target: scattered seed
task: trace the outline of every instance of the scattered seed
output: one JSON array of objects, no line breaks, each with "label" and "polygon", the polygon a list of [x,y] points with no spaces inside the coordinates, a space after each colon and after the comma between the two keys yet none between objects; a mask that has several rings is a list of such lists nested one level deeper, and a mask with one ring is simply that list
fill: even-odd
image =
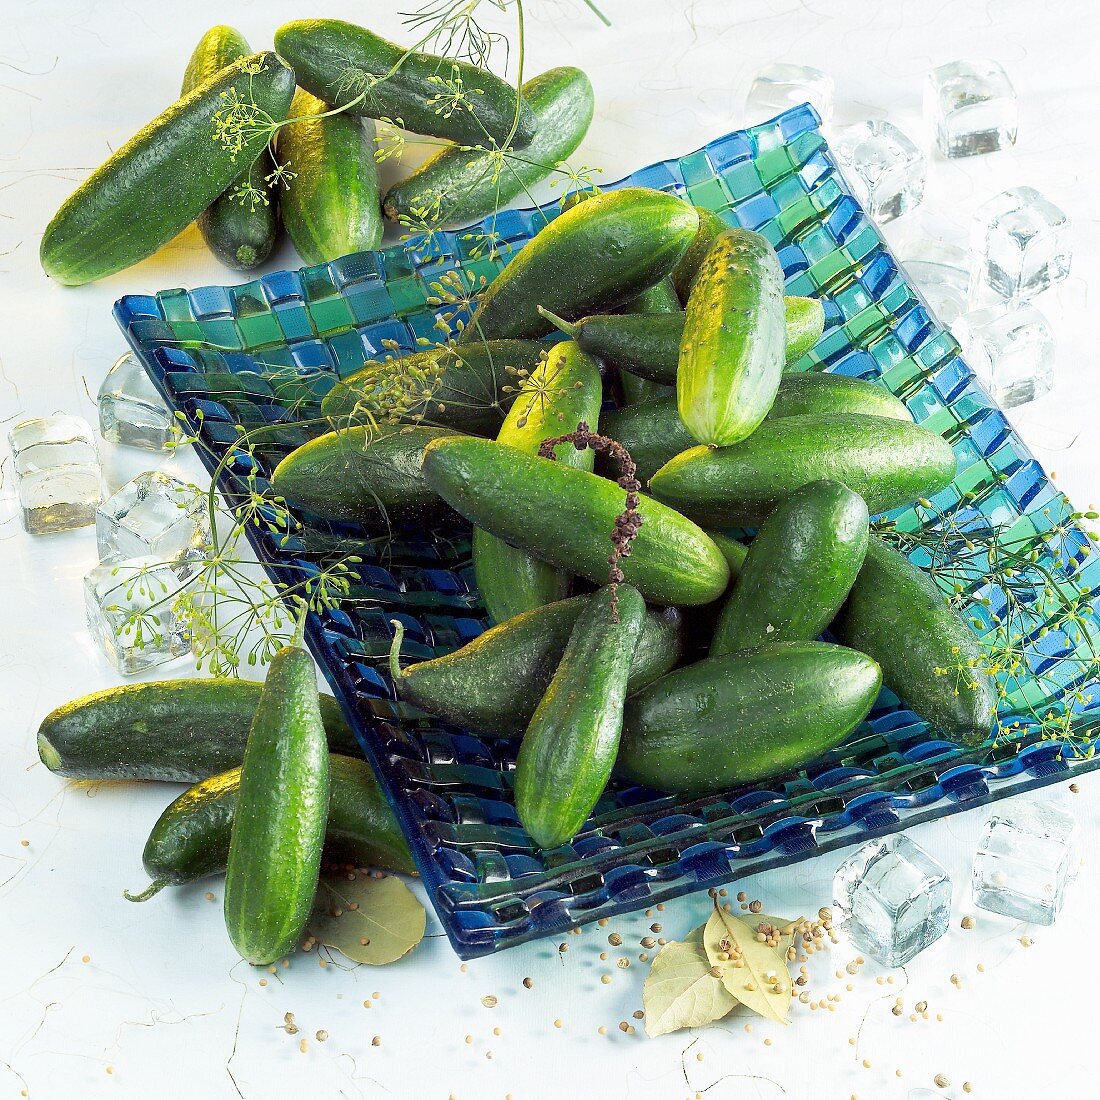
[{"label": "scattered seed", "polygon": [[[1019,942],[1023,947],[1028,948],[1033,945],[1034,942],[1030,936],[1024,935],[1019,938]],[[85,959],[86,962],[86,956]]]},{"label": "scattered seed", "polygon": [[[1075,794],[1078,793],[1080,789],[1078,783],[1070,783],[1069,788],[1070,792]],[[968,1092],[967,1085],[964,1083],[964,1089]]]},{"label": "scattered seed", "polygon": [[945,1074],[939,1073],[934,1078],[934,1084],[939,1088],[946,1088],[950,1085],[950,1081]]},{"label": "scattered seed", "polygon": [[473,1041],[473,1035],[466,1035],[465,1040],[464,1039],[466,1045],[472,1045]]},{"label": "scattered seed", "polygon": [[750,912],[757,914],[762,913],[763,905],[759,899],[750,902],[749,907]]},{"label": "scattered seed", "polygon": [[560,1029],[563,1027],[563,1023],[561,1019],[554,1019],[554,1028]]},{"label": "scattered seed", "polygon": [[865,1069],[870,1069],[872,1064],[869,1059],[864,1059],[862,1064]]},{"label": "scattered seed", "polygon": [[612,932],[614,933],[609,934],[607,938],[608,943],[612,946],[620,946],[623,942],[620,934]]},{"label": "scattered seed", "polygon": [[86,954],[82,956],[81,962],[86,964],[90,962],[90,955]]},{"label": "scattered seed", "polygon": [[369,999],[363,1000],[363,1007],[368,1009],[372,1007],[372,1003]]},{"label": "scattered seed", "polygon": [[961,927],[966,930],[972,930],[975,926],[975,921],[973,917],[968,914],[961,919]]},{"label": "scattered seed", "polygon": [[610,974],[605,974],[601,976],[601,983],[606,985],[611,983],[612,979]]},{"label": "scattered seed", "polygon": [[325,1030],[317,1030],[315,1037],[319,1042],[325,1042],[329,1037],[329,1033]]},{"label": "scattered seed", "polygon": [[523,986],[527,989],[533,988],[534,983],[532,977],[525,977],[522,982]]},{"label": "scattered seed", "polygon": [[628,958],[624,957],[620,957],[616,963],[617,967],[621,969],[626,969],[630,967],[630,962]]},{"label": "scattered seed", "polygon": [[299,1044],[299,1048],[300,1052],[304,1054],[308,1051],[308,1042],[304,1037]]},{"label": "scattered seed", "polygon": [[651,936],[645,936],[640,941],[640,945],[648,949],[656,945],[656,940]]},{"label": "scattered seed", "polygon": [[626,1033],[630,1027],[627,1021],[624,1020],[619,1022],[618,1027],[621,1032]]},{"label": "scattered seed", "polygon": [[607,1026],[601,1026],[596,1030],[598,1030],[598,1034],[603,1035],[607,1034]]},{"label": "scattered seed", "polygon": [[465,973],[468,972],[468,966],[466,963],[462,963],[459,968],[461,973]]},{"label": "scattered seed", "polygon": [[654,923],[650,925],[650,930],[654,933],[660,933],[662,930],[662,925],[659,923]]},{"label": "scattered seed", "polygon": [[380,1036],[374,1036],[372,1039],[372,1047],[381,1047],[382,1043]]},{"label": "scattered seed", "polygon": [[215,896],[212,891],[207,891],[204,896],[207,901],[215,901]]},{"label": "scattered seed", "polygon": [[963,1092],[970,1094],[973,1090],[973,1086],[971,1082],[965,1081],[962,1086]]}]

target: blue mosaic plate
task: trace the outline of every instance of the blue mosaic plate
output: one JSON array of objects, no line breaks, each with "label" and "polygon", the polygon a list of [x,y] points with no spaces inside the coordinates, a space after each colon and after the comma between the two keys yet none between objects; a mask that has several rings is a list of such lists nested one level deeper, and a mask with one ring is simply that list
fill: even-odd
[{"label": "blue mosaic plate", "polygon": [[[396,532],[390,537],[301,515],[288,531],[255,533],[253,548],[274,578],[293,581],[344,552],[362,556],[351,597],[340,610],[310,618],[307,640],[378,773],[408,837],[426,889],[458,954],[468,958],[781,865],[1096,767],[1100,761],[1068,753],[1062,740],[1028,718],[1015,736],[969,751],[942,740],[888,691],[849,742],[797,772],[705,798],[682,800],[627,786],[610,786],[584,830],[567,847],[540,853],[518,825],[510,790],[516,745],[449,727],[396,700],[384,663],[395,615],[406,624],[405,660],[442,655],[476,636],[487,624],[470,568],[468,528]],[[875,380],[903,399],[918,421],[948,438],[958,457],[958,478],[934,502],[893,515],[899,530],[920,533],[957,527],[987,530],[1006,544],[1036,550],[1049,588],[1063,601],[1055,615],[1032,570],[1012,578],[960,571],[960,600],[978,633],[989,636],[1011,621],[1015,659],[1005,667],[1003,714],[1077,711],[1076,724],[1088,728],[1097,667],[1079,624],[1097,626],[1100,561],[1059,493],[960,358],[958,347],[910,285],[838,171],[811,109],[804,105],[758,127],[728,135],[687,156],[646,167],[619,183],[665,189],[766,235],[778,249],[789,294],[821,297],[826,303],[827,331],[798,366]],[[237,426],[274,425],[253,456],[232,462],[220,485],[232,505],[249,475],[263,481],[283,453],[305,441],[325,391],[368,359],[440,339],[439,278],[449,272],[488,282],[557,210],[552,207],[503,212],[483,225],[297,271],[277,271],[250,283],[124,297],[115,308],[118,324],[164,396],[219,455],[238,440]],[[956,539],[944,544],[962,563],[972,552]],[[910,553],[919,566],[932,564],[927,546]],[[485,255],[487,233],[496,234],[498,255]]]}]

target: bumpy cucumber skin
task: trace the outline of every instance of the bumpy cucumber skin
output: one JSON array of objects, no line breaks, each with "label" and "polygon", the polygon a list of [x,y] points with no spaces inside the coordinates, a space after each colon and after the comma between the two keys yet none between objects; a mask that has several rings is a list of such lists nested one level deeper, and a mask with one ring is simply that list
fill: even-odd
[{"label": "bumpy cucumber skin", "polygon": [[373,376],[388,369],[401,369],[411,373],[440,371],[438,381],[432,386],[430,398],[410,409],[405,419],[417,418],[433,426],[446,427],[473,434],[496,435],[515,396],[506,389],[515,386],[517,373],[535,371],[547,348],[533,341],[500,340],[424,350],[389,363],[372,363],[352,374],[332,388],[322,401],[322,413],[340,427],[350,426],[360,420],[356,406],[370,393]]},{"label": "bumpy cucumber skin", "polygon": [[[911,417],[904,405],[885,389],[872,383],[839,375],[819,373],[797,373],[783,376],[767,420],[774,420],[785,416],[819,415],[844,412],[877,416],[911,422]],[[681,421],[674,396],[604,414],[603,431],[626,447],[637,465],[639,478],[644,482],[649,480],[661,467],[681,453],[694,447],[696,442]]]},{"label": "bumpy cucumber skin", "polygon": [[722,447],[734,444],[749,436],[763,420],[772,405],[783,372],[786,334],[782,268],[770,243],[760,234],[733,228],[718,236],[702,263],[688,301],[676,376],[677,402],[681,420],[699,443]]},{"label": "bumpy cucumber skin", "polygon": [[696,211],[674,196],[644,188],[625,188],[593,196],[558,215],[515,255],[502,273],[488,286],[461,341],[507,338],[536,338],[552,331],[553,324],[537,311],[540,305],[567,320],[627,302],[666,276],[689,243],[698,223]]},{"label": "bumpy cucumber skin", "polygon": [[779,642],[813,640],[832,621],[852,586],[864,560],[868,538],[868,510],[862,498],[836,482],[823,481],[808,484],[789,495],[761,525],[717,621],[709,655],[716,656]]},{"label": "bumpy cucumber skin", "polygon": [[[258,159],[251,165],[198,218],[198,227],[207,245],[218,259],[235,270],[247,270],[259,265],[270,254],[278,235],[278,206],[266,178],[275,167],[266,148]],[[218,25],[206,32],[193,51],[183,78],[181,95],[185,95],[235,61],[250,54],[248,43],[238,31],[226,25]],[[268,200],[253,203],[236,194],[242,187],[260,192]]]},{"label": "bumpy cucumber skin", "polygon": [[309,265],[323,264],[350,253],[378,248],[383,235],[373,124],[338,114],[320,118],[331,108],[310,93],[298,90],[291,105],[290,117],[303,119],[281,129],[278,139],[279,158],[295,173],[293,180],[280,191],[279,203],[285,227],[298,254]]},{"label": "bumpy cucumber skin", "polygon": [[384,199],[384,213],[392,220],[415,215],[418,210],[438,210],[441,224],[470,223],[490,215],[549,175],[552,168],[573,154],[587,133],[594,113],[594,92],[586,73],[574,67],[557,67],[524,82],[521,93],[538,121],[535,136],[517,157],[508,158],[500,168],[494,153],[456,147],[442,149],[413,173],[390,188]]},{"label": "bumpy cucumber skin", "polygon": [[713,243],[728,227],[718,214],[706,208],[696,206],[699,221],[698,229],[688,248],[671,273],[672,281],[682,303],[689,301],[690,293],[702,264]]},{"label": "bumpy cucumber skin", "polygon": [[[553,565],[603,585],[608,581],[610,537],[617,517],[623,512],[626,494],[617,484],[601,477],[529,455],[502,444],[473,437],[438,438],[425,449],[423,467],[425,483],[471,522],[510,543],[532,551]],[[707,535],[694,523],[644,495],[637,510],[643,521],[621,566],[626,581],[636,587],[648,601],[675,607],[709,603],[723,593],[730,573],[724,557]]]},{"label": "bumpy cucumber skin", "polygon": [[[168,108],[125,143],[68,198],[46,228],[40,247],[40,259],[46,274],[70,286],[93,281],[132,266],[166,244],[213,203],[266,148],[265,134],[249,137],[235,157],[215,136],[214,115],[225,107],[225,94],[235,92],[277,121],[286,117],[294,87],[294,75],[275,54],[261,53],[236,63],[238,67],[222,71]],[[261,65],[264,69],[253,74],[243,70]]]},{"label": "bumpy cucumber skin", "polygon": [[[501,144],[508,142],[517,149],[531,142],[538,124],[529,105],[523,102],[516,121],[517,91],[492,73],[465,62],[405,49],[353,24],[336,19],[306,19],[283,24],[274,34],[276,51],[292,66],[301,87],[332,106],[345,106],[357,98],[364,89],[363,76],[388,77],[376,84],[364,101],[348,113],[389,120],[411,132],[448,139],[461,144],[483,144],[489,139]],[[474,110],[461,108],[448,112],[432,100],[448,91],[439,81],[461,85]]]},{"label": "bumpy cucumber skin", "polygon": [[[485,736],[513,736],[522,734],[555,673],[578,617],[587,606],[590,596],[582,595],[531,610],[490,629],[460,649],[448,655],[405,668],[394,683],[402,698],[455,724],[472,729]],[[683,617],[676,608],[647,611],[630,670],[628,692],[639,691],[677,665],[683,649]]]},{"label": "bumpy cucumber skin", "polygon": [[[84,780],[133,779],[179,782],[192,784],[239,766],[243,758],[247,735],[259,703],[263,684],[254,681],[204,678],[187,678],[122,685],[80,697],[55,709],[43,719],[38,732],[39,753],[44,764],[57,775]],[[362,752],[335,699],[322,693],[320,707],[331,751],[358,756]]]},{"label": "bumpy cucumber skin", "polygon": [[423,481],[422,468],[424,449],[429,442],[458,435],[450,429],[413,425],[388,430],[379,436],[371,428],[358,426],[327,433],[290,452],[279,464],[272,475],[272,487],[278,496],[325,519],[375,524],[388,518],[432,517],[445,510],[438,495]]},{"label": "bumpy cucumber skin", "polygon": [[[598,362],[568,340],[553,347],[514,401],[497,439],[530,454],[536,454],[543,440],[574,431],[581,420],[596,431],[602,398],[602,383]],[[489,615],[498,622],[569,595],[573,577],[476,527],[472,539],[472,556],[478,589]],[[570,443],[555,447],[556,461],[590,472],[593,467],[594,451],[579,451]]]},{"label": "bumpy cucumber skin", "polygon": [[881,687],[881,671],[873,659],[849,649],[820,642],[791,642],[725,656],[708,658],[670,673],[627,701],[616,772],[627,781],[676,794],[699,794],[722,790],[796,768],[843,741],[869,713]]},{"label": "bumpy cucumber skin", "polygon": [[748,439],[727,448],[696,447],[671,459],[648,481],[653,496],[685,515],[715,527],[760,524],[785,496],[808,482],[826,479],[837,481],[863,496],[872,515],[928,497],[949,485],[956,472],[954,453],[941,436],[913,424],[891,419],[838,413],[819,416],[784,417],[766,420]]},{"label": "bumpy cucumber skin", "polygon": [[[232,825],[237,806],[241,767],[236,768],[198,783],[179,795],[165,810],[152,828],[142,855],[143,866],[155,885],[179,885],[225,871]],[[396,819],[367,761],[329,754],[330,794],[324,853],[326,857],[412,875],[417,869]]]},{"label": "bumpy cucumber skin", "polygon": [[820,301],[813,298],[787,296],[785,300],[786,312],[786,333],[785,366],[790,367],[815,346],[824,331],[825,317],[824,309]]},{"label": "bumpy cucumber skin", "polygon": [[515,778],[515,804],[520,821],[539,848],[552,849],[568,842],[579,832],[600,797],[611,774],[618,747],[630,665],[645,616],[645,603],[636,590],[625,584],[617,590],[618,615],[613,617],[613,592],[609,585],[594,594],[575,624],[562,660],[524,735],[517,758]]},{"label": "bumpy cucumber skin", "polygon": [[249,735],[241,772],[226,869],[224,915],[231,942],[244,959],[255,965],[270,965],[295,949],[311,912],[319,874],[329,804],[329,759],[319,707],[315,665],[308,652],[295,643],[282,648],[272,659]]},{"label": "bumpy cucumber skin", "polygon": [[[886,684],[915,712],[950,739],[977,746],[991,736],[997,711],[996,687],[991,677],[983,671],[987,657],[974,633],[947,603],[944,594],[930,577],[880,539],[872,535],[863,567],[833,629],[841,640],[871,655],[881,664]],[[955,670],[968,667],[974,671],[960,676]]]}]

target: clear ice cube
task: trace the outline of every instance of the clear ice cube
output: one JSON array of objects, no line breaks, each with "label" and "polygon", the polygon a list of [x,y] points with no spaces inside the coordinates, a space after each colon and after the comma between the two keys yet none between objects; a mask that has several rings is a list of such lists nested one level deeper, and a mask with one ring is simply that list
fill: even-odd
[{"label": "clear ice cube", "polygon": [[101,562],[115,562],[146,555],[191,570],[188,564],[208,550],[211,536],[205,497],[192,486],[162,472],[146,472],[133,479],[100,506],[96,514],[97,543]]},{"label": "clear ice cube", "polygon": [[750,125],[766,121],[794,106],[809,102],[820,116],[823,125],[827,125],[831,118],[834,87],[833,77],[816,68],[786,63],[773,63],[760,70],[753,81],[746,102],[746,124]]},{"label": "clear ice cube", "polygon": [[833,904],[844,930],[857,948],[889,966],[902,966],[944,934],[950,921],[951,883],[947,871],[925,851],[903,834],[895,834],[867,843],[839,868],[834,878]]},{"label": "clear ice cube", "polygon": [[961,59],[930,70],[925,82],[924,111],[926,125],[935,136],[936,143],[944,157],[959,157],[991,152],[1014,145],[1017,137],[1018,109],[1015,91],[1003,67],[992,60],[967,61]]},{"label": "clear ice cube", "polygon": [[1021,405],[1044,395],[1052,388],[1054,377],[1054,340],[1048,321],[1038,310],[1028,305],[1003,304],[973,311],[958,318],[952,329],[962,349],[964,357],[993,398],[1005,408]]},{"label": "clear ice cube", "polygon": [[1004,191],[982,205],[975,215],[972,245],[983,281],[1004,298],[1026,298],[1039,293],[1068,277],[1071,259],[1068,222],[1065,213],[1032,187],[1016,187]]},{"label": "clear ice cube", "polygon": [[1048,802],[1015,799],[998,805],[985,826],[974,861],[972,888],[976,905],[986,910],[1040,925],[1050,925],[1054,922],[1062,906],[1066,886],[1075,876],[1079,860],[1079,831],[1075,818],[1067,811]]},{"label": "clear ice cube", "polygon": [[899,251],[899,256],[912,282],[921,293],[941,323],[950,325],[967,310],[970,279],[970,254],[966,249],[939,239],[921,237],[907,242]]},{"label": "clear ice cube", "polygon": [[16,489],[23,525],[30,534],[54,533],[87,526],[94,522],[96,510],[103,498],[103,479],[99,457],[90,425],[81,418],[65,414],[22,421],[10,430],[8,437],[12,455]]},{"label": "clear ice cube", "polygon": [[84,582],[86,613],[89,630],[122,675],[133,675],[190,653],[191,641],[188,620],[180,603],[183,581],[174,567],[151,556],[119,562],[101,564],[88,573]]},{"label": "clear ice cube", "polygon": [[923,198],[925,182],[925,157],[909,137],[888,121],[868,120],[848,127],[841,132],[834,146],[834,150],[857,196],[871,216],[883,222],[891,220],[919,205]]},{"label": "clear ice cube", "polygon": [[127,353],[118,359],[109,372],[100,388],[97,398],[101,433],[110,442],[156,451],[166,450],[177,435],[176,422],[145,371],[132,353]]}]

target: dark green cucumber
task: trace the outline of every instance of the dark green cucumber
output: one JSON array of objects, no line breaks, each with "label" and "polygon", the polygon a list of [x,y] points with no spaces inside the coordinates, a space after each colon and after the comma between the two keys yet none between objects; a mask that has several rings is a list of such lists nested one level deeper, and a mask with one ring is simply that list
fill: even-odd
[{"label": "dark green cucumber", "polygon": [[552,849],[568,842],[579,832],[603,792],[614,765],[620,737],[629,670],[645,616],[645,604],[637,590],[625,584],[616,590],[609,585],[594,593],[577,620],[560,663],[525,732],[517,756],[515,776],[515,806],[521,823],[540,849]]},{"label": "dark green cucumber", "polygon": [[843,741],[867,716],[881,687],[881,671],[874,660],[853,650],[813,641],[785,643],[697,662],[666,675],[627,701],[616,772],[627,781],[676,794],[700,794],[717,791],[795,769]]},{"label": "dark green cucumber", "polygon": [[744,566],[748,553],[748,548],[745,544],[722,532],[708,531],[709,535],[726,558],[731,574],[731,581],[735,582]]},{"label": "dark green cucumber", "polygon": [[[538,126],[531,108],[520,100],[515,89],[492,73],[466,62],[402,48],[357,25],[334,19],[306,19],[283,24],[274,34],[275,48],[293,69],[299,85],[325,102],[342,107],[355,103],[348,113],[386,120],[409,131],[474,145],[489,141],[518,148],[530,142]],[[450,107],[446,99],[461,90],[462,102]]]},{"label": "dark green cucumber", "polygon": [[[832,413],[855,413],[911,422],[910,414],[901,402],[881,386],[840,375],[808,372],[784,375],[767,419],[772,420],[787,416],[820,415]],[[621,442],[628,450],[637,465],[639,478],[647,482],[661,467],[679,454],[695,446],[695,441],[681,422],[674,395],[605,414],[602,423],[604,433]]]},{"label": "dark green cucumber", "polygon": [[75,190],[52,219],[43,236],[40,249],[41,264],[48,275],[70,285],[86,283],[132,266],[171,240],[215,201],[265,149],[269,135],[261,129],[244,137],[241,149],[234,154],[216,135],[215,117],[225,111],[227,99],[235,95],[275,121],[285,119],[294,87],[294,75],[275,54],[263,53],[242,59],[184,96],[132,137]]},{"label": "dark green cucumber", "polygon": [[414,425],[382,429],[383,435],[368,427],[357,426],[324,434],[291,452],[278,464],[271,478],[275,494],[324,519],[376,523],[381,519],[427,517],[438,514],[443,507],[440,498],[424,481],[422,471],[424,448],[429,442],[458,434],[449,429]]},{"label": "dark green cucumber", "polygon": [[372,395],[378,387],[387,385],[396,370],[423,381],[427,397],[410,407],[404,418],[475,434],[497,434],[514,397],[518,379],[534,371],[546,353],[546,346],[532,341],[500,340],[429,349],[394,360],[370,363],[333,387],[322,401],[322,413],[340,426],[367,422],[361,411],[372,408]]},{"label": "dark green cucumber", "polygon": [[298,90],[291,105],[290,118],[297,119],[279,131],[278,148],[280,160],[289,165],[294,177],[280,192],[279,203],[285,227],[298,254],[309,265],[323,264],[353,252],[373,250],[379,246],[383,234],[373,121],[363,123],[344,114],[327,115],[329,105],[309,93]]},{"label": "dark green cucumber", "polygon": [[[143,866],[153,881],[140,894],[125,893],[130,901],[145,901],[167,885],[179,885],[224,872],[228,856],[232,823],[236,811],[241,771],[239,767],[193,785],[170,804],[155,823],[142,853]],[[416,867],[396,819],[367,761],[329,754],[330,794],[324,853],[329,860],[348,861],[382,870],[416,874]]]},{"label": "dark green cucumber", "polygon": [[487,287],[463,336],[463,341],[506,338],[534,338],[552,331],[554,325],[539,312],[540,305],[567,320],[626,302],[665,277],[688,245],[697,225],[697,212],[675,196],[644,188],[626,188],[595,195],[559,214],[513,257],[503,272]]},{"label": "dark green cucumber", "polygon": [[[613,481],[542,458],[533,457],[506,445],[471,436],[435,439],[424,451],[423,474],[426,484],[475,525],[504,540],[532,552],[554,566],[603,585],[609,579],[611,539],[617,517],[624,512],[626,493]],[[707,603],[721,595],[729,578],[727,563],[719,550],[700,527],[655,500],[642,496],[637,511],[642,523],[621,566],[625,578],[651,602],[680,606]]]},{"label": "dark green cucumber", "polygon": [[[47,768],[58,775],[83,780],[134,779],[195,783],[241,765],[247,734],[258,705],[263,684],[246,680],[191,678],[129,684],[89,694],[60,706],[45,717],[38,730],[38,754]],[[362,752],[335,699],[322,693],[319,703],[331,751],[359,756]]]},{"label": "dark green cucumber", "polygon": [[695,206],[699,219],[697,231],[688,248],[671,273],[671,277],[681,302],[686,303],[702,263],[714,242],[728,227],[720,216],[707,208]]},{"label": "dark green cucumber", "polygon": [[[602,382],[598,363],[569,341],[553,346],[544,363],[534,371],[517,396],[498,435],[498,441],[535,455],[544,439],[574,431],[583,420],[595,431],[602,402]],[[569,595],[573,578],[525,551],[498,539],[479,528],[473,529],[472,556],[479,593],[491,617],[497,622]],[[555,447],[556,461],[591,472],[595,453],[589,449],[580,451],[568,443]]]},{"label": "dark green cucumber", "polygon": [[712,657],[778,642],[813,640],[831,623],[852,586],[864,560],[868,538],[868,510],[862,498],[836,482],[822,481],[805,485],[788,496],[760,526],[717,621],[710,651]]},{"label": "dark green cucumber", "polygon": [[[534,609],[491,628],[465,646],[449,655],[399,669],[397,658],[401,644],[397,638],[391,654],[391,672],[400,697],[450,722],[489,736],[517,735],[523,733],[559,664],[578,617],[587,606],[590,596],[582,595]],[[667,673],[679,661],[683,644],[683,617],[677,609],[648,610],[630,669],[628,691],[636,691]]]},{"label": "dark green cucumber", "polygon": [[301,625],[297,637],[272,658],[249,734],[241,770],[226,868],[224,916],[231,942],[245,960],[255,965],[269,965],[295,950],[311,911],[318,880],[329,805],[329,758],[319,704],[314,660],[301,644]]},{"label": "dark green cucumber", "polygon": [[841,640],[870,654],[881,664],[885,681],[907,706],[949,738],[973,745],[981,744],[991,735],[997,711],[997,686],[987,671],[988,654],[930,576],[877,537],[871,536],[864,565],[833,629]]},{"label": "dark green cucumber", "polygon": [[[680,310],[647,315],[595,314],[571,323],[558,321],[558,327],[590,354],[648,379],[665,384],[675,383],[686,314]],[[817,299],[786,297],[784,301],[786,325],[786,365],[792,364],[815,344],[823,329],[824,311]]]},{"label": "dark green cucumber", "polygon": [[573,154],[584,138],[594,114],[594,94],[586,73],[574,67],[559,67],[541,74],[522,84],[522,96],[535,115],[537,126],[534,138],[520,152],[508,155],[502,163],[498,153],[484,149],[453,147],[443,149],[387,192],[383,203],[386,216],[393,220],[423,218],[423,211],[432,211],[441,224],[470,223],[492,214],[548,176],[555,167]]},{"label": "dark green cucumber", "polygon": [[863,496],[872,515],[928,497],[947,486],[956,474],[955,457],[949,445],[938,435],[911,423],[885,418],[841,413],[818,416],[796,416],[766,420],[748,439],[727,448],[696,447],[673,458],[648,481],[652,495],[689,517],[697,517],[713,526],[757,525],[790,493],[808,482],[826,479],[837,481]]},{"label": "dark green cucumber", "polygon": [[[267,178],[275,167],[267,149],[198,217],[198,228],[209,248],[226,265],[239,270],[247,270],[262,263],[271,252],[278,235],[278,205]],[[193,51],[184,75],[181,94],[185,95],[220,72],[230,64],[252,53],[240,32],[228,26],[218,25],[206,32]]]},{"label": "dark green cucumber", "polygon": [[688,301],[676,375],[677,401],[680,419],[700,444],[726,447],[749,436],[766,416],[774,400],[783,371],[785,350],[785,317],[782,270],[772,245],[762,236],[747,230],[730,229],[718,236],[701,265]]},{"label": "dark green cucumber", "polygon": [[[622,307],[622,315],[650,316],[680,313],[680,302],[670,276],[666,276],[663,280],[646,290]],[[619,377],[625,405],[631,405],[641,403],[671,392],[670,388],[632,371],[628,362],[625,368],[620,365]]]}]

